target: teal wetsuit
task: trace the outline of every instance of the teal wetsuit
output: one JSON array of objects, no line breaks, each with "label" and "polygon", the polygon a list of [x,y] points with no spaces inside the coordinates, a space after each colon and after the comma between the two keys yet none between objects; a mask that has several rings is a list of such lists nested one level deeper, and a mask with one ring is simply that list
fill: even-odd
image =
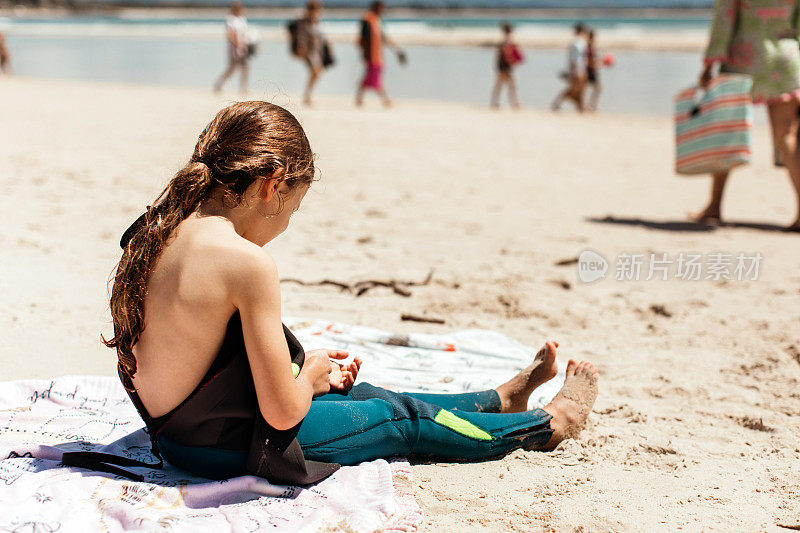
[{"label": "teal wetsuit", "polygon": [[[458,394],[436,394],[396,393],[364,383],[355,386],[347,395],[329,394],[314,399],[296,437],[307,459],[350,465],[382,457],[412,456],[436,459],[470,461],[493,458],[519,448],[542,448],[552,436],[549,421],[552,416],[540,409],[518,413],[500,413],[500,400],[495,390]],[[245,451],[233,451],[210,447],[190,447],[177,444],[163,437],[158,437],[157,441],[164,457],[168,462],[204,477],[222,479],[245,474]]]},{"label": "teal wetsuit", "polygon": [[[551,415],[540,409],[517,413],[500,413],[501,401],[495,390],[456,394],[397,393],[361,382],[346,394],[332,393],[313,399],[308,413],[294,433],[306,460],[350,465],[382,457],[407,456],[466,461],[493,458],[519,448],[542,448],[552,436]],[[218,402],[193,394],[186,400],[210,405],[197,410],[208,420],[194,429],[179,423],[177,431],[159,431],[162,421],[176,418],[171,412],[147,424],[155,429],[154,438],[164,458],[174,465],[204,477],[222,479],[245,474],[247,452],[240,444],[241,439],[227,437],[225,427],[233,434],[235,428],[248,427],[232,417],[232,409],[210,406]],[[242,369],[248,368],[238,313],[231,320],[223,347],[209,374],[197,388],[202,391],[217,378],[233,379],[214,368],[220,360],[231,359],[226,368],[239,364]],[[220,428],[213,438],[202,441],[215,444],[199,446],[191,433],[213,426]],[[290,332],[285,330],[293,360],[303,348]],[[245,388],[252,388],[253,412],[258,410],[251,376],[248,372],[235,379],[250,381]],[[175,412],[192,406],[181,404]]]}]

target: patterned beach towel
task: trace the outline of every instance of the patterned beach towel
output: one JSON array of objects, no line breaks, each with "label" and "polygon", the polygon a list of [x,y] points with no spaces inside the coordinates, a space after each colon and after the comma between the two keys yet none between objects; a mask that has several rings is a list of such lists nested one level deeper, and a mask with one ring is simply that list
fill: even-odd
[{"label": "patterned beach towel", "polygon": [[698,100],[696,96],[697,88],[693,86],[678,93],[675,100],[676,172],[685,175],[708,174],[733,168],[751,162],[751,130],[753,118],[752,104],[750,95],[752,80],[749,76],[737,75],[721,75],[712,79],[704,95]]},{"label": "patterned beach towel", "polygon": [[[309,488],[274,486],[262,479],[247,475],[218,483],[195,477],[168,465],[162,470],[132,469],[146,476],[141,483],[102,473],[60,466],[63,451],[83,450],[101,451],[154,463],[141,421],[116,377],[71,376],[48,380],[28,380],[0,383],[0,531],[30,532],[155,531],[308,531],[331,530],[362,531],[414,531],[423,517],[413,495],[410,465],[402,459],[373,461],[341,469],[327,479]],[[365,360],[360,379],[399,390],[455,392],[492,388],[529,363],[533,350],[494,332],[468,331],[442,336],[414,334],[402,337],[371,328],[353,327],[326,321],[285,320],[307,349],[322,347],[346,349]],[[530,406],[546,404],[563,384],[563,368],[557,377],[537,390]]]}]

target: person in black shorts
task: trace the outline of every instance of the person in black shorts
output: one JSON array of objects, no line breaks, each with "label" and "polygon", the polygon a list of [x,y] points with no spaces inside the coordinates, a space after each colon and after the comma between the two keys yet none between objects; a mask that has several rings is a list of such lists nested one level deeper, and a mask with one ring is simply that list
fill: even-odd
[{"label": "person in black shorts", "polygon": [[589,110],[596,111],[599,97],[601,90],[601,86],[599,78],[599,68],[597,56],[597,52],[595,46],[595,31],[591,29],[588,33],[586,52],[587,76],[586,80],[589,87],[591,87],[592,91],[589,101]]},{"label": "person in black shorts", "polygon": [[519,108],[515,81],[513,75],[513,69],[523,61],[523,56],[518,46],[512,39],[513,27],[507,22],[501,23],[501,29],[504,35],[504,39],[497,48],[497,76],[491,99],[491,105],[494,109],[499,107],[500,94],[504,85],[508,85],[508,93],[511,106],[515,108]]}]

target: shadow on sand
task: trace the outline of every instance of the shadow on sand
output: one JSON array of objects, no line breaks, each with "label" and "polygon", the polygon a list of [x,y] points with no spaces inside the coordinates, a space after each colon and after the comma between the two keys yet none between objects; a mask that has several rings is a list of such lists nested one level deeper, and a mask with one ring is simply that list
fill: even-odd
[{"label": "shadow on sand", "polygon": [[686,220],[672,221],[662,221],[650,220],[639,218],[626,218],[610,216],[604,217],[590,217],[586,218],[587,221],[595,223],[611,224],[629,226],[636,226],[665,231],[686,232],[711,232],[721,228],[742,228],[766,231],[786,232],[784,226],[768,223],[745,222],[735,221],[726,221],[719,224],[707,224],[700,222],[694,222]]}]

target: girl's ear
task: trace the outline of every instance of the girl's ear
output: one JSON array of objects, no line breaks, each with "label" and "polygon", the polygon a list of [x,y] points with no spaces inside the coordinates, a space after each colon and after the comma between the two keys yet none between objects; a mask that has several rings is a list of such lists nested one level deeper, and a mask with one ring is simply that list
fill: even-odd
[{"label": "girl's ear", "polygon": [[285,175],[285,169],[281,168],[278,168],[270,175],[261,181],[261,184],[258,191],[258,196],[262,198],[265,202],[269,202],[275,195],[282,181],[282,176]]}]

